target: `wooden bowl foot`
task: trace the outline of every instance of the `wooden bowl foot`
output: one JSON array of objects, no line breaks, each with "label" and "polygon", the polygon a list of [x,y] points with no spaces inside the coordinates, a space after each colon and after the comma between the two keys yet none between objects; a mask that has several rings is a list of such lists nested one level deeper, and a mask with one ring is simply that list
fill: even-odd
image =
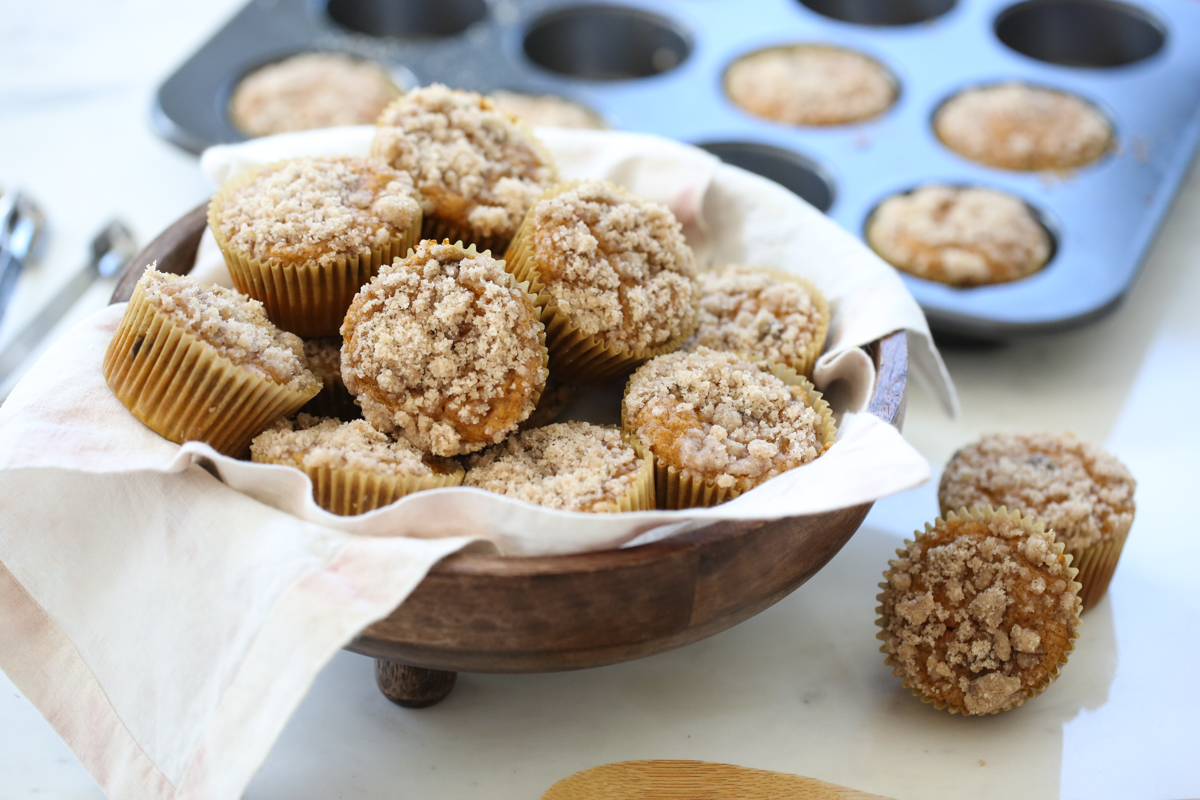
[{"label": "wooden bowl foot", "polygon": [[453,672],[427,669],[411,666],[387,659],[377,658],[375,662],[375,672],[377,685],[386,698],[404,708],[424,708],[438,703],[448,696],[456,681],[457,673]]}]

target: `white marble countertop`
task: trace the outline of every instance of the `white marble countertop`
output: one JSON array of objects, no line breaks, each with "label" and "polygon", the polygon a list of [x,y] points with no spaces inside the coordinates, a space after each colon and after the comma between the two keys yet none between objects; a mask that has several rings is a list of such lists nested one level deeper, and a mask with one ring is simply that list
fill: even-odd
[{"label": "white marble countertop", "polygon": [[[616,760],[660,758],[704,759],[801,774],[897,798],[1131,798],[1166,800],[1200,797],[1200,683],[1193,677],[1200,660],[1200,550],[1194,498],[1200,431],[1192,413],[1200,386],[1200,171],[1195,164],[1138,282],[1121,309],[1088,328],[991,349],[944,353],[962,398],[963,417],[948,421],[919,386],[912,389],[905,434],[938,469],[956,448],[987,431],[1072,430],[1111,449],[1139,478],[1137,520],[1107,599],[1085,616],[1081,639],[1060,680],[1041,697],[1010,713],[977,720],[951,716],[916,702],[883,665],[874,636],[875,585],[895,546],[936,514],[934,483],[879,503],[847,547],[813,580],[776,606],[733,629],[682,650],[623,665],[572,673],[514,676],[463,675],[445,703],[422,711],[399,710],[375,690],[370,659],[343,652],[325,669],[245,795],[250,800],[360,798],[535,799],[555,781],[575,771]],[[155,85],[240,6],[241,0],[158,3],[151,0],[8,0],[0,21],[0,184],[22,186],[39,200],[54,223],[45,259],[26,273],[0,332],[0,345],[83,263],[89,238],[113,215],[121,216],[145,242],[211,191],[193,158],[155,137],[147,121]],[[48,725],[7,679],[0,674],[0,799],[99,798],[102,794]],[[105,303],[111,286],[97,286],[71,315],[76,320]]]}]

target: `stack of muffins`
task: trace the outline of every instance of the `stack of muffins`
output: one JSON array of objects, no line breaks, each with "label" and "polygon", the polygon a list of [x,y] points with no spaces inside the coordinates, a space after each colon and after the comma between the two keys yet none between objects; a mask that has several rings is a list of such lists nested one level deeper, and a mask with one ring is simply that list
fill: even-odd
[{"label": "stack of muffins", "polygon": [[[311,478],[317,503],[336,514],[363,514],[412,492],[465,484],[554,508],[594,512],[690,507],[720,503],[824,454],[837,435],[829,408],[807,378],[824,346],[830,309],[814,286],[787,274],[735,265],[699,275],[680,225],[668,209],[599,180],[558,183],[552,159],[530,131],[483,96],[437,85],[409,92],[388,105],[379,118],[370,158],[332,157],[298,158],[244,171],[224,184],[209,203],[209,223],[237,289],[201,288],[193,279],[146,270],[105,359],[104,374],[119,399],[145,424],[172,441],[202,440],[225,454],[300,469]],[[620,429],[553,420],[574,393],[629,375]]]}]

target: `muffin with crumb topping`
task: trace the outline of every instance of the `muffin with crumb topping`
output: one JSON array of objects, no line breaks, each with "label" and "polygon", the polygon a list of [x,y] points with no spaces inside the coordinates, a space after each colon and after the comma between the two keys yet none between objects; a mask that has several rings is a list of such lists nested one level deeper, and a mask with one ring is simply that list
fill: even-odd
[{"label": "muffin with crumb topping", "polygon": [[307,368],[301,339],[272,325],[260,303],[233,290],[217,286],[204,288],[193,278],[158,272],[152,263],[138,281],[118,329],[105,353],[102,370],[109,387],[132,414],[155,432],[174,442],[201,441],[230,456],[241,456],[252,438],[280,417],[292,414],[320,391],[322,381]]}]

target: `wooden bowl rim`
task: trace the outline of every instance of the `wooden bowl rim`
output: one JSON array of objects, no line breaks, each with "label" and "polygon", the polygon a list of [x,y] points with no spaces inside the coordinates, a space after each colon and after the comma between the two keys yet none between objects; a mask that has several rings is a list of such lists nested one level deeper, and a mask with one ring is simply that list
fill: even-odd
[{"label": "wooden bowl rim", "polygon": [[[717,542],[743,535],[764,525],[766,521],[754,524],[717,521],[702,528],[657,542],[631,547],[563,555],[516,557],[462,551],[445,557],[430,572],[445,575],[482,575],[512,577],[594,572],[631,567],[683,551],[698,550]],[[143,249],[121,275],[109,303],[127,302],[147,263],[158,261],[160,270],[186,275],[193,265],[200,239],[207,225],[207,200],[180,218]],[[876,383],[867,411],[898,428],[902,420],[908,371],[908,346],[906,332],[900,329],[868,345],[873,354],[877,369]]]}]

